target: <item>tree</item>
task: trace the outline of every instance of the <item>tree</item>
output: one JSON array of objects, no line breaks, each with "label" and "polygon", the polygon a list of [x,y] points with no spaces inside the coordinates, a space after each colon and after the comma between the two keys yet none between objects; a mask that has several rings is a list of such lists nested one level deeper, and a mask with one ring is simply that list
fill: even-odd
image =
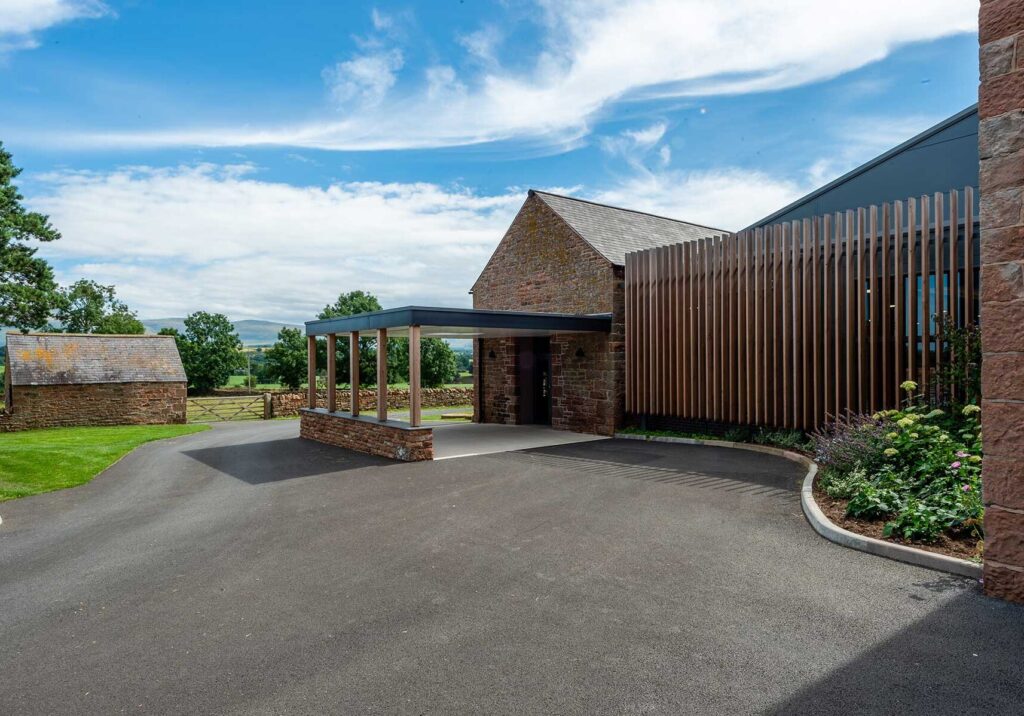
[{"label": "tree", "polygon": [[189,383],[198,393],[207,393],[225,384],[234,370],[245,365],[245,358],[242,352],[242,344],[230,321],[222,314],[212,314],[200,311],[192,314],[184,319],[184,334],[173,328],[161,329],[160,335],[174,335]]},{"label": "tree", "polygon": [[[360,290],[340,294],[335,302],[324,307],[317,317],[321,319],[348,316],[381,310],[381,305],[375,296]],[[362,386],[376,385],[376,337],[360,337],[360,380]],[[347,337],[339,337],[336,347],[336,377],[340,383],[350,383],[349,358],[350,351]],[[321,341],[318,345],[318,365],[326,365],[326,344]]]},{"label": "tree", "polygon": [[60,239],[60,233],[50,225],[47,215],[27,211],[21,204],[23,197],[12,182],[22,171],[13,165],[11,156],[0,142],[0,325],[14,326],[22,330],[45,326],[58,297],[57,288],[52,269],[48,262],[35,256],[37,248],[27,245],[29,241],[49,242]]},{"label": "tree", "polygon": [[[421,370],[421,386],[430,388],[442,386],[455,380],[458,375],[455,353],[446,341],[436,338],[422,338],[420,342]],[[398,382],[408,379],[409,363],[409,343],[407,338],[389,340],[388,362],[389,366],[389,382]]]},{"label": "tree", "polygon": [[93,281],[82,279],[65,289],[61,290],[54,316],[60,323],[63,331],[69,333],[126,334],[143,334],[145,330],[135,313],[129,310],[127,305],[117,299],[114,287],[101,285]]},{"label": "tree", "polygon": [[266,368],[267,374],[277,379],[285,386],[292,389],[297,389],[301,387],[307,376],[307,342],[300,329],[283,327],[278,334],[278,339],[266,352]]}]

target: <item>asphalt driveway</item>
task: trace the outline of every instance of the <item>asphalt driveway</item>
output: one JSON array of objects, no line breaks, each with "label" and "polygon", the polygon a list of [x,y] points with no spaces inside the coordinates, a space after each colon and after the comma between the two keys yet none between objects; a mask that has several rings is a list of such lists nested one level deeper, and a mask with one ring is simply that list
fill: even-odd
[{"label": "asphalt driveway", "polygon": [[0,505],[0,713],[688,713],[1020,713],[1024,700],[1024,609],[986,598],[972,582],[840,548],[819,538],[802,518],[798,496],[800,470],[788,461],[741,451],[613,440],[419,464],[397,464],[297,439],[294,420],[218,426],[206,433],[145,445],[86,486]]}]

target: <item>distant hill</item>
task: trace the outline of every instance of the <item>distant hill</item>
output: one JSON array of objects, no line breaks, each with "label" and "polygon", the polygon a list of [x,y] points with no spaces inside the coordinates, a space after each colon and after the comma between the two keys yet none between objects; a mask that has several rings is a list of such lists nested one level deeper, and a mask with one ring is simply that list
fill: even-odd
[{"label": "distant hill", "polygon": [[[277,334],[283,326],[305,330],[303,326],[278,322],[255,319],[232,321],[232,323],[243,344],[248,346],[259,345],[272,345],[277,339]],[[184,318],[160,318],[144,320],[142,322],[146,329],[147,333],[155,333],[164,328],[174,328],[180,331],[184,331]]]}]

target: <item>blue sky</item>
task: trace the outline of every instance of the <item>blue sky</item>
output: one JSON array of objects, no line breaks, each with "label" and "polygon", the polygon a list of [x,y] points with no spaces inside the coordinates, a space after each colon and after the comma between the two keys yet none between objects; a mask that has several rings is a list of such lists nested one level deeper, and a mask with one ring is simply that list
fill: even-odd
[{"label": "blue sky", "polygon": [[377,293],[386,306],[413,303],[469,305],[467,290],[532,186],[736,230],[977,100],[977,3],[973,0],[790,0],[666,0],[376,3],[130,2],[87,0],[3,0],[0,4],[0,138],[26,171],[19,183],[31,206],[48,212],[65,238],[43,249],[64,282],[83,276],[111,284],[145,318],[214,309],[235,317],[303,321],[339,292],[360,287]]}]

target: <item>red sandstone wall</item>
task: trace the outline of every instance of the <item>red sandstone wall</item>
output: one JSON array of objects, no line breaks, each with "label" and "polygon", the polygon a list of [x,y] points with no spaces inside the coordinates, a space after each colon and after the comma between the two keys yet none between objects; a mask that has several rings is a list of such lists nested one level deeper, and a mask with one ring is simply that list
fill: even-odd
[{"label": "red sandstone wall", "polygon": [[983,352],[983,381],[984,498],[986,506],[985,591],[991,595],[1024,602],[1024,330],[1024,206],[1024,4],[1019,0],[981,0],[979,28],[981,76],[979,137],[981,194],[981,317]]},{"label": "red sandstone wall", "polygon": [[[426,408],[469,405],[474,403],[474,389],[470,385],[465,388],[426,388],[421,390],[421,407]],[[306,391],[298,392],[271,394],[273,417],[296,415],[300,409],[307,407],[308,397]],[[408,390],[388,390],[388,409],[408,409],[410,401]],[[365,413],[376,413],[377,389],[360,389],[360,410]],[[350,390],[337,390],[337,406],[339,410],[350,411]],[[317,407],[326,407],[326,391],[318,391]]]},{"label": "red sandstone wall", "polygon": [[[622,269],[614,266],[584,241],[539,198],[531,195],[526,201],[472,289],[475,309],[542,311],[573,313],[613,313],[613,326],[611,335],[555,336],[552,340],[552,426],[562,429],[608,434],[621,422],[624,400],[624,289]],[[476,417],[484,422],[517,423],[519,406],[514,344],[508,339],[486,339],[475,350],[475,365],[480,366],[484,384]],[[584,358],[575,357],[577,348],[584,346]]]},{"label": "red sandstone wall", "polygon": [[357,451],[403,461],[433,460],[433,437],[431,428],[414,428],[406,429],[385,425],[368,420],[359,420],[304,408],[300,412],[300,437]]},{"label": "red sandstone wall", "polygon": [[80,385],[12,386],[11,401],[6,414],[0,414],[0,431],[8,431],[52,427],[145,424],[186,423],[186,388],[184,383],[109,383]]}]

